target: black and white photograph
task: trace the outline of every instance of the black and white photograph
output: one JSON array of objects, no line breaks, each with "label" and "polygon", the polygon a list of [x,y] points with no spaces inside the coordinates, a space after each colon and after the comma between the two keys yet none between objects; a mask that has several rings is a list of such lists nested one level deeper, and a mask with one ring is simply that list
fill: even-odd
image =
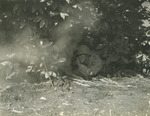
[{"label": "black and white photograph", "polygon": [[150,116],[150,0],[0,0],[0,116]]}]

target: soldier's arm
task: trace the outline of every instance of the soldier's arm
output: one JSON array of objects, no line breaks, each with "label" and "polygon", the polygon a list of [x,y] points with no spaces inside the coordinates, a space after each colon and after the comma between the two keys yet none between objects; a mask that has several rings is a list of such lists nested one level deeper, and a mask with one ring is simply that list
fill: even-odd
[{"label": "soldier's arm", "polygon": [[94,58],[94,63],[93,64],[89,69],[91,73],[90,72],[91,76],[93,76],[97,75],[102,68],[103,67],[103,63],[101,59],[100,59],[98,55],[97,54]]},{"label": "soldier's arm", "polygon": [[88,67],[84,65],[79,62],[79,58],[78,60],[77,58],[78,70],[81,74],[85,76],[89,76],[90,75],[90,71]]},{"label": "soldier's arm", "polygon": [[93,65],[90,67],[89,67],[84,66],[86,65],[78,64],[80,72],[84,75],[87,76],[93,76],[97,75],[100,70],[101,70],[103,65],[102,60],[98,57],[100,56],[95,56],[93,60],[94,60]]}]

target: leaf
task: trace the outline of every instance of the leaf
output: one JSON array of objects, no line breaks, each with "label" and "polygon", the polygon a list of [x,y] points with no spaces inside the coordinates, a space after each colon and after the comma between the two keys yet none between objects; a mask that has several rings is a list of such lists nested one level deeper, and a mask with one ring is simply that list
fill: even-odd
[{"label": "leaf", "polygon": [[72,6],[75,8],[76,8],[79,6],[77,5]]},{"label": "leaf", "polygon": [[50,71],[48,73],[51,77],[53,72],[51,71]]},{"label": "leaf", "polygon": [[24,112],[22,111],[14,110],[14,109],[11,111],[17,114],[20,114]]},{"label": "leaf", "polygon": [[53,77],[57,77],[57,75],[54,71],[52,74]]},{"label": "leaf", "polygon": [[12,74],[7,74],[6,79],[7,80],[12,78],[16,73],[14,72],[10,73]]},{"label": "leaf", "polygon": [[46,18],[45,20],[45,27],[48,27],[49,23],[49,22]]},{"label": "leaf", "polygon": [[48,1],[47,4],[47,6],[49,6],[53,4],[53,1]]},{"label": "leaf", "polygon": [[127,64],[128,63],[129,63],[127,58],[124,57],[120,58],[124,61],[123,62]]},{"label": "leaf", "polygon": [[46,79],[49,78],[49,75],[47,71],[45,74],[45,77]]},{"label": "leaf", "polygon": [[39,74],[44,75],[45,75],[45,73],[47,72],[43,71]]},{"label": "leaf", "polygon": [[65,62],[66,62],[66,58],[60,58],[59,61],[60,63]]},{"label": "leaf", "polygon": [[72,7],[77,8],[81,11],[82,9],[81,5],[75,5]]},{"label": "leaf", "polygon": [[40,100],[46,100],[46,98],[45,97],[41,97]]},{"label": "leaf", "polygon": [[45,24],[45,20],[43,20],[45,19],[41,20],[40,24],[40,28],[42,28]]},{"label": "leaf", "polygon": [[43,63],[40,63],[40,67],[44,66],[43,65]]},{"label": "leaf", "polygon": [[9,61],[8,61],[1,62],[1,65],[6,66],[6,65],[10,65],[10,62]]},{"label": "leaf", "polygon": [[81,11],[82,9],[81,5],[78,5],[79,10]]},{"label": "leaf", "polygon": [[25,71],[27,72],[31,72],[33,68],[33,66],[28,66],[27,70]]},{"label": "leaf", "polygon": [[19,5],[17,4],[13,7],[13,10],[14,14],[19,7]]},{"label": "leaf", "polygon": [[25,25],[26,24],[22,22],[21,24],[20,22],[20,29],[22,29]]},{"label": "leaf", "polygon": [[66,13],[60,13],[60,16],[64,19],[68,16],[70,16]]},{"label": "leaf", "polygon": [[58,12],[54,12],[50,11],[49,13],[50,17],[52,17],[60,14]]},{"label": "leaf", "polygon": [[45,2],[45,0],[40,0],[40,2]]},{"label": "leaf", "polygon": [[70,0],[66,0],[66,1],[69,5],[70,1]]},{"label": "leaf", "polygon": [[34,22],[39,22],[44,18],[41,16],[37,16],[36,18],[35,16]]},{"label": "leaf", "polygon": [[149,29],[146,33],[146,36],[149,37],[150,37],[150,31]]}]

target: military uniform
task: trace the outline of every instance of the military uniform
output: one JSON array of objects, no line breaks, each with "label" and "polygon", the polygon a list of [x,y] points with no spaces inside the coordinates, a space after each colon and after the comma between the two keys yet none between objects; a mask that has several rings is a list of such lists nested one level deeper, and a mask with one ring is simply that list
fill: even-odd
[{"label": "military uniform", "polygon": [[[76,74],[80,76],[81,76],[86,79],[90,79],[90,78],[95,76],[99,73],[103,66],[103,63],[101,59],[98,54],[95,53],[90,51],[90,50],[86,45],[82,45],[78,48],[77,53],[77,62],[78,68],[74,71],[75,73]],[[81,63],[80,59],[80,55],[85,55],[86,59],[85,57]]]}]

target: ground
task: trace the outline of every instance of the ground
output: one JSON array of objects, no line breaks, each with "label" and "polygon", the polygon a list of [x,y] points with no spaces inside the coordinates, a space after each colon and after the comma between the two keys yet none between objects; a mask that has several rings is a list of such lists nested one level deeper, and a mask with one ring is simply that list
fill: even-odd
[{"label": "ground", "polygon": [[125,78],[115,77],[109,79],[104,77],[98,79],[94,79],[91,81],[87,81],[80,79],[74,79],[74,81],[69,81],[69,80],[57,82],[53,87],[50,81],[32,84],[27,82],[17,83],[8,83],[4,86],[1,86],[0,95],[0,116],[150,116],[150,81],[149,79],[137,74],[136,76],[132,77],[123,77]]}]

